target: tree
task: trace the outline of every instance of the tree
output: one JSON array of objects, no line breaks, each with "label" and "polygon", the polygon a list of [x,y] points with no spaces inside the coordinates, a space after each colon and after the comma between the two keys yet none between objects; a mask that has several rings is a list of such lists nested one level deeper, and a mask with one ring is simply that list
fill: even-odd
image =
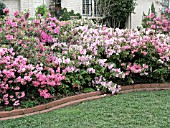
[{"label": "tree", "polygon": [[36,8],[36,16],[39,14],[41,14],[41,16],[45,16],[46,17],[48,15],[49,11],[46,5],[44,4],[41,5]]},{"label": "tree", "polygon": [[0,18],[2,18],[5,14],[3,11],[3,10],[6,6],[4,3],[0,2]]},{"label": "tree", "polygon": [[125,23],[128,17],[132,12],[133,14],[133,12],[135,8],[136,3],[135,1],[137,0],[96,0],[97,2],[99,13],[103,18],[102,22],[106,24],[106,25],[110,27],[117,28],[115,27],[123,28],[125,27]]}]

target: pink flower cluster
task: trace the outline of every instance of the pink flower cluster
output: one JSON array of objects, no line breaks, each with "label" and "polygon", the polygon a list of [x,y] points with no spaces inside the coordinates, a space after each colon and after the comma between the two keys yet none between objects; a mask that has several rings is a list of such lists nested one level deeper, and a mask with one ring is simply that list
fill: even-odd
[{"label": "pink flower cluster", "polygon": [[[111,89],[109,82],[116,85],[114,82],[118,79],[128,79],[130,80],[133,75],[134,79],[136,75],[140,75],[142,77],[148,77],[153,73],[152,71],[153,67],[159,67],[160,61],[164,67],[168,68],[168,62],[170,55],[169,50],[170,52],[170,47],[169,43],[170,38],[168,36],[159,34],[150,34],[150,28],[146,31],[143,30],[139,31],[137,29],[131,30],[124,30],[116,29],[115,31],[109,28],[88,28],[88,26],[81,26],[72,30],[72,34],[75,35],[76,41],[66,45],[65,43],[55,43],[52,47],[53,52],[61,51],[62,55],[68,58],[70,57],[70,62],[66,64],[74,65],[80,71],[76,72],[81,74],[81,70],[85,70],[87,77],[90,72],[93,82],[93,86],[100,85],[111,90],[115,92],[113,88]],[[93,76],[97,75],[97,74],[102,76],[103,80],[101,82],[97,82]],[[76,71],[72,69],[73,73]],[[150,18],[154,16],[152,14]],[[63,62],[60,63],[63,64]]]},{"label": "pink flower cluster", "polygon": [[[134,73],[140,73],[145,71],[145,69],[148,69],[148,65],[144,64],[142,66],[137,64],[130,65],[132,64],[130,62],[127,66],[126,71],[127,69],[127,73],[131,73],[129,71],[133,72]],[[143,73],[146,75],[147,75],[147,73]]]},{"label": "pink flower cluster", "polygon": [[[12,19],[8,17],[10,16],[6,16],[4,21],[1,24],[3,25],[0,31],[4,32],[2,34],[5,36],[7,41],[13,44],[14,43],[16,43],[20,45],[20,46],[27,47],[27,43],[29,43],[34,40],[38,41],[35,43],[41,43],[43,44],[42,47],[44,47],[44,45],[43,43],[47,43],[49,45],[48,43],[52,43],[53,42],[53,38],[59,35],[60,33],[60,28],[63,24],[64,23],[60,22],[55,18],[49,17],[43,20],[40,17],[36,18],[38,19],[28,20],[28,13],[21,14],[17,11],[15,12],[14,13],[14,18]],[[7,13],[9,12],[9,9],[5,8],[7,9],[4,9],[4,12]]]},{"label": "pink flower cluster", "polygon": [[46,33],[43,31],[42,30],[40,37],[41,42],[45,43],[46,42],[53,42],[51,34],[50,36]]},{"label": "pink flower cluster", "polygon": [[6,8],[4,10],[3,8],[3,13],[8,14],[9,14],[9,10],[10,9]]},{"label": "pink flower cluster", "polygon": [[167,8],[165,13],[162,13],[160,16],[156,17],[154,13],[152,13],[149,15],[144,17],[144,20],[147,20],[146,25],[147,23],[147,28],[154,30],[154,32],[159,33],[168,33],[168,32],[170,29],[170,24],[169,20],[170,20],[169,18],[170,14],[170,10]]},{"label": "pink flower cluster", "polygon": [[[28,64],[27,59],[20,55],[16,55],[16,53],[11,49],[4,48],[0,48],[0,81],[1,79],[0,88],[0,96],[2,96],[2,99],[5,105],[7,105],[14,104],[12,105],[17,106],[19,105],[21,100],[27,95],[26,92],[27,86],[34,86],[37,91],[40,95],[41,96],[45,98],[49,98],[51,96],[49,90],[52,87],[56,86],[56,87],[61,85],[61,81],[66,78],[65,77],[57,71],[51,68],[45,69],[42,64],[35,66],[31,65],[33,64]],[[49,73],[44,73],[42,72],[51,72]]]},{"label": "pink flower cluster", "polygon": [[98,88],[98,85],[102,85],[103,87],[108,89],[112,94],[112,95],[116,94],[121,90],[121,86],[113,83],[112,81],[108,82],[105,81],[107,80],[103,77],[102,76],[98,77],[95,77],[93,83],[93,84],[97,86],[96,88]]}]

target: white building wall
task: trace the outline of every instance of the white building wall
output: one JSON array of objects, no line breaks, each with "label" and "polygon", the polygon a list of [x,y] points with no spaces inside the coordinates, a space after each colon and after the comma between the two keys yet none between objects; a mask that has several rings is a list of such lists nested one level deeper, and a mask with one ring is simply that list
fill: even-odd
[{"label": "white building wall", "polygon": [[19,0],[5,0],[3,1],[7,8],[9,8],[10,12],[9,16],[12,17],[14,17],[14,15],[13,15],[15,11],[19,11],[20,9],[19,4]]},{"label": "white building wall", "polygon": [[[13,17],[13,13],[16,11],[22,11],[29,10],[31,15],[31,17],[35,17],[35,9],[39,6],[43,4],[43,3],[47,5],[47,8],[50,4],[50,1],[52,0],[5,0],[3,1],[10,10],[10,17]],[[159,12],[162,7],[156,2],[157,0],[136,0],[137,4],[134,11],[135,13],[136,14],[131,14],[131,20],[129,17],[127,24],[126,23],[127,28],[135,28],[138,26],[141,26],[142,21],[143,11],[146,15],[148,12],[148,10],[151,6],[152,2],[153,2],[155,6],[156,12]],[[70,12],[70,10],[74,10],[75,13],[79,13],[82,14],[82,0],[61,0],[61,4],[62,8],[67,8]],[[162,0],[159,0],[160,1]]]},{"label": "white building wall", "polygon": [[49,8],[51,1],[52,0],[44,0],[44,1],[46,4],[47,8]]},{"label": "white building wall", "polygon": [[8,9],[9,7],[10,13],[10,17],[14,17],[13,14],[15,11],[21,11],[19,12],[27,11],[27,9],[30,13],[30,17],[35,17],[35,11],[37,7],[43,4],[46,4],[46,1],[50,1],[48,0],[5,0],[3,1],[4,3],[7,7]]},{"label": "white building wall", "polygon": [[34,7],[34,3],[32,2],[35,0],[20,0],[20,10],[21,12],[28,11],[30,12],[30,17],[34,17],[34,11],[35,11]]},{"label": "white building wall", "polygon": [[82,0],[61,0],[61,7],[63,8],[67,8],[69,12],[70,11],[72,10],[76,13],[78,13],[82,14]]},{"label": "white building wall", "polygon": [[29,3],[24,0],[20,0],[20,10],[21,12],[25,11],[29,9]]},{"label": "white building wall", "polygon": [[[148,11],[151,6],[152,2],[154,3],[155,8],[156,12],[160,12],[158,11],[162,8],[161,7],[156,1],[158,0],[137,0],[137,2],[136,0],[137,4],[134,11],[135,13],[136,14],[131,14],[131,28],[135,28],[139,26],[141,26],[142,22],[143,11],[145,14],[148,14]],[[129,21],[130,23],[130,18],[128,19]]]},{"label": "white building wall", "polygon": [[42,5],[45,4],[46,4],[46,0],[32,0],[33,2],[33,6],[32,17],[35,17],[35,12],[37,7]]}]

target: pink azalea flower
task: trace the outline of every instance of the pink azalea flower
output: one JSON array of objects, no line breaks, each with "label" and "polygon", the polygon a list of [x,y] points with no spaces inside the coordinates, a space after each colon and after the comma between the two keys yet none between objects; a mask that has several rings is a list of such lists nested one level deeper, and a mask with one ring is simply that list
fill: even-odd
[{"label": "pink azalea flower", "polygon": [[22,85],[26,85],[26,81],[23,79],[22,78],[21,83]]},{"label": "pink azalea flower", "polygon": [[12,95],[9,96],[11,99],[15,97]]},{"label": "pink azalea flower", "polygon": [[32,82],[35,87],[38,87],[40,84],[40,82],[36,81],[34,81]]},{"label": "pink azalea flower", "polygon": [[60,28],[58,26],[54,29],[54,33],[59,34],[60,34]]},{"label": "pink azalea flower", "polygon": [[3,12],[6,14],[9,14],[9,10],[10,9],[6,8],[4,10],[3,8]]},{"label": "pink azalea flower", "polygon": [[52,22],[50,23],[50,27],[56,27],[56,24]]},{"label": "pink azalea flower", "polygon": [[33,79],[29,76],[24,76],[24,80],[29,81],[29,82]]},{"label": "pink azalea flower", "polygon": [[155,25],[151,25],[151,28],[154,29],[157,27]]},{"label": "pink azalea flower", "polygon": [[6,22],[7,25],[11,25],[12,24],[12,20],[8,19]]},{"label": "pink azalea flower", "polygon": [[155,15],[154,14],[154,13],[152,13],[147,17],[151,19],[152,17],[153,19]]},{"label": "pink azalea flower", "polygon": [[20,104],[18,99],[17,101],[15,101],[13,105],[15,106],[19,106]]},{"label": "pink azalea flower", "polygon": [[56,71],[58,73],[60,73],[60,67],[58,67]]},{"label": "pink azalea flower", "polygon": [[144,64],[143,63],[143,68],[148,69],[148,65]]},{"label": "pink azalea flower", "polygon": [[95,69],[91,68],[88,68],[87,71],[90,75],[90,73],[95,73]]},{"label": "pink azalea flower", "polygon": [[10,95],[7,94],[6,93],[3,97],[4,98],[6,98]]},{"label": "pink azalea flower", "polygon": [[2,27],[1,29],[0,27],[0,33],[4,32],[3,31]]},{"label": "pink azalea flower", "polygon": [[35,18],[34,23],[39,25],[40,24],[40,20],[36,19]]},{"label": "pink azalea flower", "polygon": [[14,14],[15,17],[19,15],[19,11],[15,11]]},{"label": "pink azalea flower", "polygon": [[17,27],[17,22],[13,22],[12,25],[12,27]]},{"label": "pink azalea flower", "polygon": [[41,17],[41,14],[37,14],[38,17]]},{"label": "pink azalea flower", "polygon": [[15,91],[20,90],[20,87],[18,86],[17,85],[14,89]]},{"label": "pink azalea flower", "polygon": [[25,97],[25,92],[21,92],[21,97],[20,95],[21,98]]},{"label": "pink azalea flower", "polygon": [[15,92],[15,94],[18,98],[20,92]]},{"label": "pink azalea flower", "polygon": [[9,103],[9,101],[5,101],[5,103],[3,104],[8,105]]},{"label": "pink azalea flower", "polygon": [[8,35],[7,34],[6,39],[11,41],[13,39],[13,35]]}]

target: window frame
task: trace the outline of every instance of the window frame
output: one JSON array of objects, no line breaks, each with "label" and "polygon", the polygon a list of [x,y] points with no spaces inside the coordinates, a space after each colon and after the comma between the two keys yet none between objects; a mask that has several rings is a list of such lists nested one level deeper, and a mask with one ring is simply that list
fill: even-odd
[{"label": "window frame", "polygon": [[[92,16],[93,11],[92,6],[92,0],[82,0],[82,15],[85,16]],[[88,1],[88,2],[87,3],[87,1]],[[87,9],[88,9],[89,10],[87,10]],[[87,12],[88,11],[88,14]]]},{"label": "window frame", "polygon": [[93,8],[94,12],[94,17],[102,16],[99,14],[99,12],[97,4],[97,0],[94,0],[94,10]]},{"label": "window frame", "polygon": [[169,8],[169,4],[170,4],[169,0],[162,0],[162,13],[165,13],[166,12],[166,8]]}]

